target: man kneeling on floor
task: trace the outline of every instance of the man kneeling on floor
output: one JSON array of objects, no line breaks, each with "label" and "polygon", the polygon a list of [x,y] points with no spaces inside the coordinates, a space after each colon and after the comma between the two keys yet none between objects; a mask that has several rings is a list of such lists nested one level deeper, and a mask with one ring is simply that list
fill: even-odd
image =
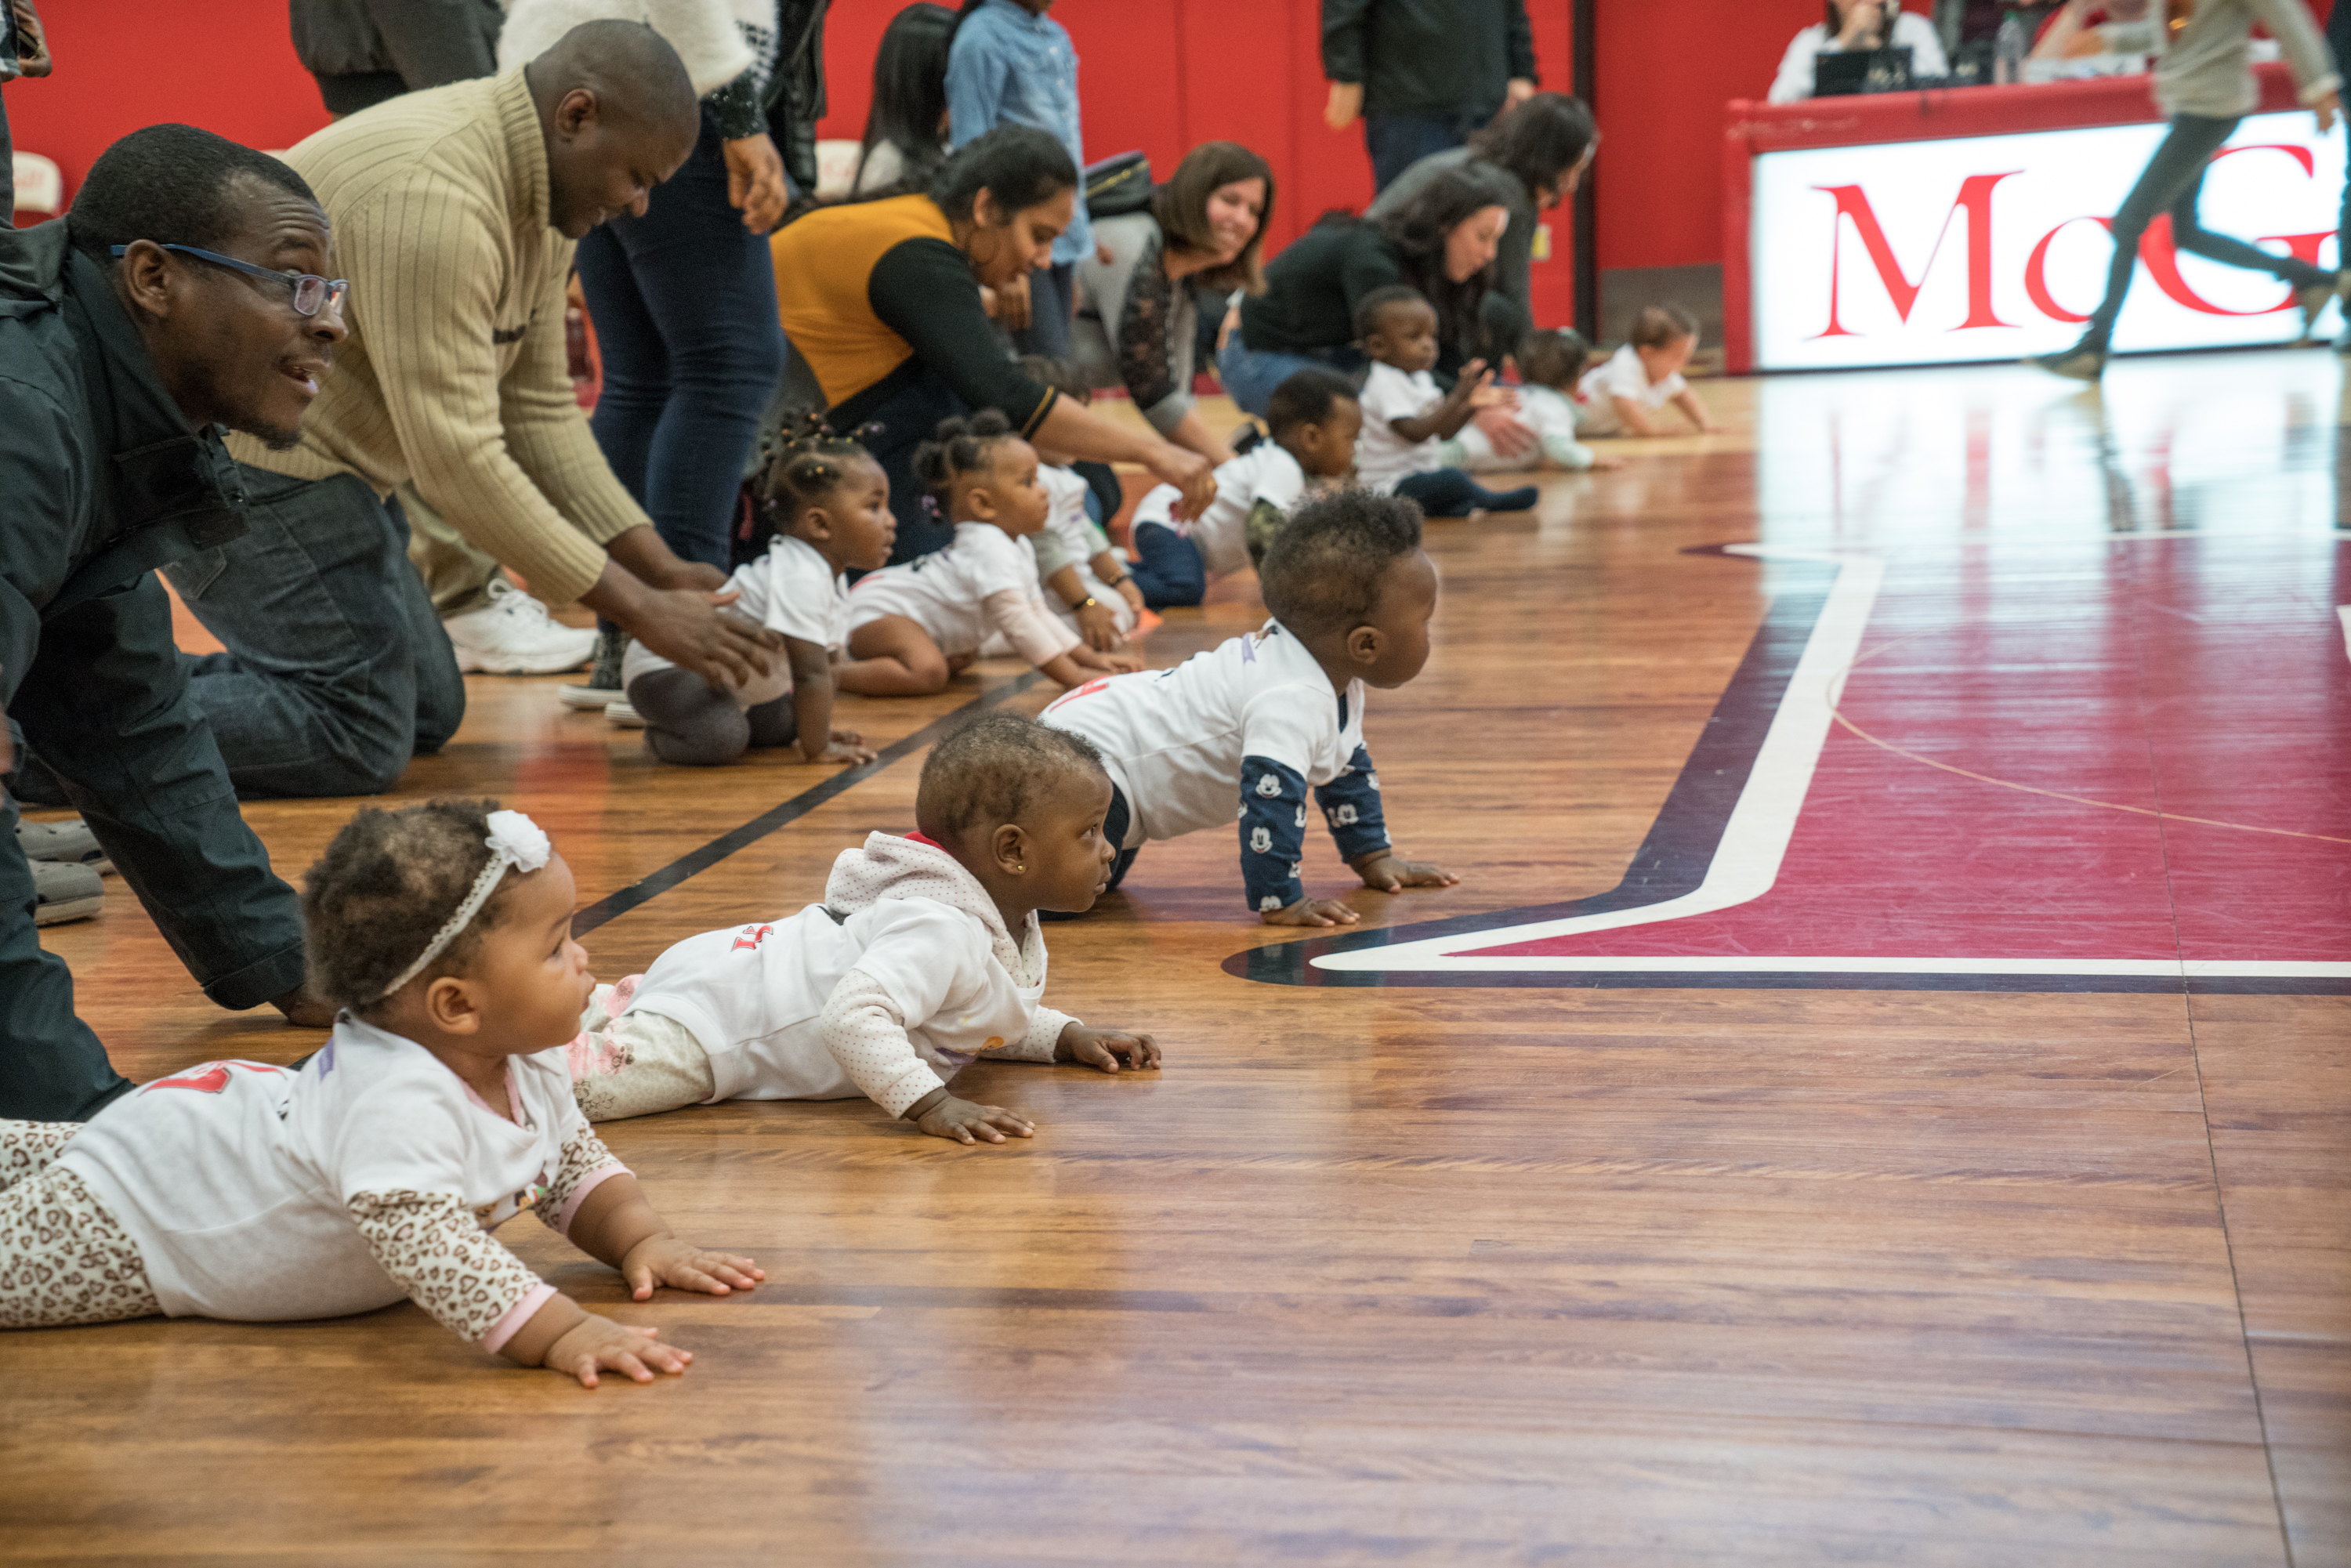
[{"label": "man kneeling on floor", "polygon": [[[341,284],[327,279],[330,231],[307,185],[284,163],[193,128],[163,124],[124,137],[94,163],[67,219],[0,235],[0,698],[175,950],[214,1002],[238,1009],[270,1000],[298,1021],[325,1025],[326,1010],[307,1001],[298,902],[241,818],[211,727],[194,702],[156,567],[232,543],[245,529],[245,497],[221,444],[219,426],[290,442],[343,333]],[[0,1119],[83,1120],[130,1087],[73,1008],[71,976],[35,934],[40,894],[17,832],[15,802],[0,796]],[[94,882],[85,865],[45,862]]]}]

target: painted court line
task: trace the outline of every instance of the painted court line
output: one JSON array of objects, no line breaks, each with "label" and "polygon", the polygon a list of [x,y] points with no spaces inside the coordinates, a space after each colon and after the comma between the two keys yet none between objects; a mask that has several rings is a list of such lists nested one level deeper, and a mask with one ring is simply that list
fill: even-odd
[{"label": "painted court line", "polygon": [[580,909],[573,918],[573,936],[582,936],[674,888],[915,752],[945,737],[978,713],[1033,687],[1044,676],[1033,669],[947,713],[879,752],[873,760],[839,772],[632,883]]}]

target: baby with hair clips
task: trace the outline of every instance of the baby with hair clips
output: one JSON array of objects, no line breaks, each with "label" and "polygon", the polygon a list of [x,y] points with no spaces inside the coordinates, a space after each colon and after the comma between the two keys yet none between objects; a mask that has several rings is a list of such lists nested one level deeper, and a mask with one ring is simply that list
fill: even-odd
[{"label": "baby with hair clips", "polygon": [[571,1051],[576,1095],[590,1120],[606,1121],[726,1100],[839,1099],[862,1094],[926,1134],[967,1144],[1033,1134],[1033,1123],[1012,1111],[956,1098],[947,1082],[976,1059],[1081,1062],[1106,1072],[1157,1067],[1161,1052],[1150,1035],[1091,1028],[1042,1004],[1048,959],[1036,912],[1087,910],[1104,888],[1113,852],[1102,829],[1112,788],[1097,752],[1083,739],[1001,711],[977,719],[933,748],[918,781],[915,835],[876,833],[837,857],[822,902],[785,918],[702,934],[670,946],[647,971],[597,999]]},{"label": "baby with hair clips", "polygon": [[784,637],[785,664],[741,687],[717,688],[632,640],[621,667],[628,706],[643,724],[646,747],[662,761],[690,767],[732,763],[749,748],[795,747],[799,760],[813,764],[858,764],[873,759],[858,732],[831,727],[835,688],[860,692],[870,669],[842,661],[850,618],[845,571],[883,566],[896,534],[887,476],[863,446],[815,426],[775,449],[751,486],[755,526],[768,536],[765,551],[735,570],[727,585],[737,596],[733,608]]},{"label": "baby with hair clips", "polygon": [[944,505],[956,529],[947,548],[864,576],[850,592],[850,653],[872,668],[862,672],[858,689],[869,695],[929,695],[977,657],[993,634],[1064,687],[1077,685],[1095,674],[1137,669],[1141,661],[1126,653],[1096,652],[1044,608],[1030,537],[1047,527],[1051,499],[1040,477],[1038,455],[998,411],[987,410],[971,418],[941,421],[934,439],[916,447],[914,466]]},{"label": "baby with hair clips", "polygon": [[1439,444],[1438,454],[1443,464],[1473,473],[1525,471],[1548,466],[1573,472],[1616,469],[1623,461],[1602,457],[1575,439],[1579,419],[1578,382],[1590,358],[1590,347],[1578,332],[1563,330],[1531,330],[1522,341],[1516,356],[1524,381],[1519,391],[1519,416],[1538,436],[1537,447],[1525,455],[1509,458],[1496,451],[1487,434],[1474,423],[1464,426],[1454,437]]},{"label": "baby with hair clips", "polygon": [[0,1123],[0,1327],[102,1322],[158,1312],[251,1322],[365,1313],[408,1298],[460,1336],[525,1366],[544,1366],[593,1388],[602,1369],[643,1381],[684,1371],[693,1354],[584,1309],[544,1282],[492,1233],[525,1209],[623,1276],[638,1301],[662,1285],[720,1296],[765,1278],[747,1258],[700,1249],[676,1239],[576,1107],[564,1049],[594,984],[571,933],[572,873],[529,818],[483,800],[438,800],[392,812],[366,810],[342,829],[307,877],[303,899],[310,991],[343,1008],[329,1042],[297,1070],[240,1060],[206,1062],[141,1086],[85,1124]]},{"label": "baby with hair clips", "polygon": [[1232,822],[1238,795],[1241,869],[1249,906],[1268,925],[1324,926],[1357,921],[1345,903],[1309,896],[1301,879],[1310,789],[1341,852],[1366,886],[1392,893],[1407,886],[1452,886],[1459,878],[1437,867],[1398,858],[1386,835],[1377,779],[1362,737],[1367,688],[1393,689],[1416,678],[1426,663],[1438,583],[1436,567],[1421,549],[1421,512],[1412,502],[1349,488],[1307,503],[1273,538],[1259,570],[1260,591],[1271,617],[1260,629],[1173,667],[1094,681],[1048,706],[1042,722],[1088,738],[1102,752],[1113,788],[1105,829],[1120,853],[1108,885],[1117,887],[1143,844]]}]

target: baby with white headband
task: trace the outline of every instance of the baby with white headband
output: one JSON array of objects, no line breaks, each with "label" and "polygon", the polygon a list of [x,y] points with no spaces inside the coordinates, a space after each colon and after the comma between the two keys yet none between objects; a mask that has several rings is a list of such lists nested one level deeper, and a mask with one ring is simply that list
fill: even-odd
[{"label": "baby with white headband", "polygon": [[0,1327],[99,1322],[160,1312],[247,1321],[311,1319],[366,1312],[408,1298],[460,1335],[523,1365],[549,1367],[593,1388],[602,1369],[643,1381],[684,1371],[692,1354],[584,1309],[543,1281],[491,1233],[525,1209],[622,1274],[638,1301],[662,1285],[724,1296],[765,1278],[747,1258],[700,1249],[675,1239],[577,1108],[564,1050],[595,985],[569,929],[576,892],[570,871],[529,818],[483,800],[449,800],[358,814],[308,874],[303,899],[310,990],[343,1009],[329,1042],[297,1070],[242,1060],[202,1063],[141,1086],[84,1124],[0,1121]]}]

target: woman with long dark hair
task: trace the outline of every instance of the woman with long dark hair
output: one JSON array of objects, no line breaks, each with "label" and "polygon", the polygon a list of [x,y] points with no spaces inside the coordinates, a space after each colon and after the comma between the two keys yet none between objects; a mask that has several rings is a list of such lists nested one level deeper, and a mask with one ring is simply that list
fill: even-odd
[{"label": "woman with long dark hair", "polygon": [[1096,256],[1080,263],[1072,359],[1091,386],[1124,385],[1135,406],[1165,438],[1221,465],[1234,455],[1196,413],[1192,390],[1197,330],[1194,287],[1256,296],[1266,288],[1259,257],[1274,197],[1274,176],[1265,159],[1235,142],[1211,141],[1194,149],[1154,194],[1148,209],[1095,221]]},{"label": "woman with long dark hair", "polygon": [[957,14],[944,5],[924,3],[908,5],[894,16],[882,37],[874,63],[872,97],[852,189],[860,195],[874,194],[888,188],[922,189],[946,156],[947,110],[946,81],[949,47]]},{"label": "woman with long dark hair", "polygon": [[1274,386],[1300,369],[1321,368],[1353,372],[1364,362],[1353,347],[1355,316],[1364,298],[1377,288],[1403,285],[1423,293],[1437,312],[1442,350],[1437,371],[1447,376],[1474,356],[1497,361],[1512,349],[1524,325],[1522,311],[1506,299],[1489,296],[1496,256],[1519,190],[1515,181],[1497,168],[1473,162],[1436,174],[1417,195],[1379,218],[1329,217],[1283,250],[1266,268],[1266,293],[1242,302],[1238,329],[1228,334],[1217,360],[1226,391],[1248,412],[1263,413]]},{"label": "woman with long dark hair", "polygon": [[982,305],[981,287],[999,288],[1044,265],[1072,216],[1079,172],[1053,135],[1024,126],[1001,126],[952,155],[925,192],[820,207],[788,223],[770,242],[781,325],[821,391],[831,429],[860,437],[888,475],[898,527],[893,562],[943,548],[954,530],[924,504],[926,489],[911,466],[914,450],[945,419],[995,408],[1038,444],[1088,461],[1136,463],[1185,493],[1186,515],[1213,500],[1215,481],[1206,458],[1100,416],[1028,378],[1006,355]]},{"label": "woman with long dark hair", "polygon": [[1517,186],[1496,263],[1493,289],[1531,312],[1531,247],[1541,211],[1558,204],[1574,191],[1601,141],[1591,110],[1577,98],[1548,91],[1523,100],[1470,136],[1467,145],[1423,157],[1387,186],[1367,210],[1366,216],[1376,221],[1410,204],[1442,172],[1477,162],[1504,172]]}]

